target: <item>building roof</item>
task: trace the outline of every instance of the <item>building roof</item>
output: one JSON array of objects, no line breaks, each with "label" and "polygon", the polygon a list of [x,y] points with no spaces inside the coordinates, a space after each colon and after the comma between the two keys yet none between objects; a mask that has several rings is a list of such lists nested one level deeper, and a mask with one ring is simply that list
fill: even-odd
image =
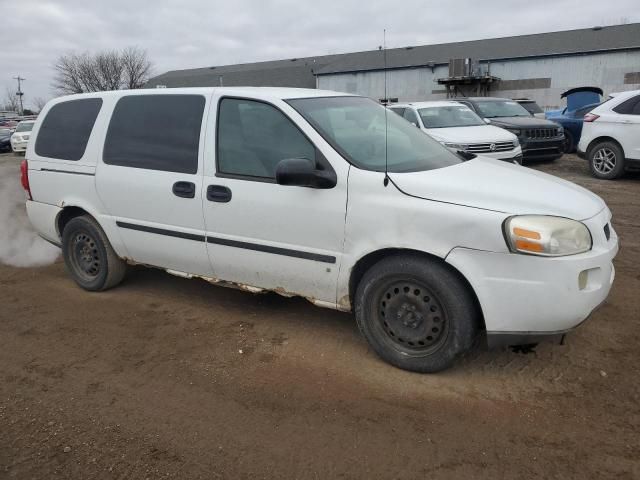
[{"label": "building roof", "polygon": [[322,56],[299,58],[221,66],[216,66],[192,69],[170,71],[151,79],[147,82],[146,87],[154,87],[158,85],[169,87],[214,86],[280,86],[304,88],[316,88],[316,83],[314,74],[340,55],[327,55]]},{"label": "building roof", "polygon": [[[479,40],[450,43],[386,49],[386,68],[391,69],[449,64],[449,59],[469,57],[481,61],[492,61],[533,57],[572,55],[605,51],[640,49],[640,23],[629,24]],[[146,86],[151,87],[162,85],[169,87],[212,86],[281,86],[307,88],[316,88],[315,75],[322,75],[377,70],[385,69],[383,53],[378,50],[319,56],[171,71],[150,79]]]},{"label": "building roof", "polygon": [[[469,57],[480,61],[513,59],[520,58],[580,54],[592,52],[631,49],[640,49],[640,23],[526,35],[422,46],[387,49],[386,54],[387,68],[413,67],[446,64],[453,58],[464,58]],[[343,55],[323,68],[317,71],[318,75],[385,69],[383,53],[375,50]]]}]

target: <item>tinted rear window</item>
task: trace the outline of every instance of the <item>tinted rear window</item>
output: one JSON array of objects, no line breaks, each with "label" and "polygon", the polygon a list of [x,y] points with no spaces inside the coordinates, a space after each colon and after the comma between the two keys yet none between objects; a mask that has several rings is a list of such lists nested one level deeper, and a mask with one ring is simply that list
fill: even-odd
[{"label": "tinted rear window", "polygon": [[50,109],[41,125],[36,139],[35,150],[36,154],[43,157],[65,160],[79,161],[83,156],[96,119],[102,105],[102,98],[88,98],[58,103]]},{"label": "tinted rear window", "polygon": [[200,95],[133,95],[121,98],[115,106],[106,137],[103,158],[106,164],[182,173],[196,173],[198,165],[198,149],[205,98]]}]

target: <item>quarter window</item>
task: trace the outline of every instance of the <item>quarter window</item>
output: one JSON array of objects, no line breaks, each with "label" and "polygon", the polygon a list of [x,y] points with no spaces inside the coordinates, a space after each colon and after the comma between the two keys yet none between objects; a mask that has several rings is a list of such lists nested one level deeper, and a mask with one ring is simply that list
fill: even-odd
[{"label": "quarter window", "polygon": [[636,115],[640,115],[640,96],[635,96],[614,107],[612,110],[619,114]]},{"label": "quarter window", "polygon": [[121,98],[116,105],[108,129],[104,146],[103,161],[107,164],[181,173],[196,174],[198,167],[198,157],[200,133],[205,102],[205,98],[200,95],[129,95]]},{"label": "quarter window", "polygon": [[83,157],[94,124],[103,102],[101,98],[86,98],[58,103],[50,109],[40,127],[36,141],[35,150],[37,155],[44,157],[63,160],[78,161]]},{"label": "quarter window", "polygon": [[219,107],[217,138],[217,170],[218,174],[274,179],[277,165],[281,160],[295,158],[304,158],[315,161],[315,147],[288,117],[276,108],[266,103],[246,99],[222,98]]}]

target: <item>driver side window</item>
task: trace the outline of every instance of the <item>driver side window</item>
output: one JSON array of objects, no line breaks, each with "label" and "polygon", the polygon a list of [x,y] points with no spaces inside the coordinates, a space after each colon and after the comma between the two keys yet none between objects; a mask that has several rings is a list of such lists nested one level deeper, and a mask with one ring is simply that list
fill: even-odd
[{"label": "driver side window", "polygon": [[275,179],[276,166],[281,160],[295,158],[304,158],[315,161],[315,148],[294,123],[279,110],[271,105],[258,101],[234,98],[224,98],[220,101],[217,126],[217,174],[250,177],[263,180]]}]

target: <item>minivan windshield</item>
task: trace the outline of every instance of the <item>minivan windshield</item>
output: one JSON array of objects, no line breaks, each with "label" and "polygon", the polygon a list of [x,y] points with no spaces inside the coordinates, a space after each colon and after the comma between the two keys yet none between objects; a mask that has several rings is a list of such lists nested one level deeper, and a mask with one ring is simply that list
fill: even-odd
[{"label": "minivan windshield", "polygon": [[292,99],[286,101],[307,120],[326,141],[330,144],[348,161],[358,167],[367,170],[384,171],[386,158],[388,162],[388,171],[396,173],[422,171],[445,167],[460,163],[462,160],[404,119],[368,98],[367,97],[325,97]]},{"label": "minivan windshield", "polygon": [[515,101],[507,100],[498,100],[482,101],[483,100],[475,102],[477,109],[482,116],[486,118],[507,117],[530,117],[531,115],[525,108]]},{"label": "minivan windshield", "polygon": [[485,125],[481,118],[476,115],[472,110],[465,106],[460,105],[458,106],[446,106],[422,108],[418,110],[425,128],[442,128],[455,127],[476,126]]},{"label": "minivan windshield", "polygon": [[34,123],[35,122],[22,122],[17,125],[15,132],[27,132],[32,130]]}]

